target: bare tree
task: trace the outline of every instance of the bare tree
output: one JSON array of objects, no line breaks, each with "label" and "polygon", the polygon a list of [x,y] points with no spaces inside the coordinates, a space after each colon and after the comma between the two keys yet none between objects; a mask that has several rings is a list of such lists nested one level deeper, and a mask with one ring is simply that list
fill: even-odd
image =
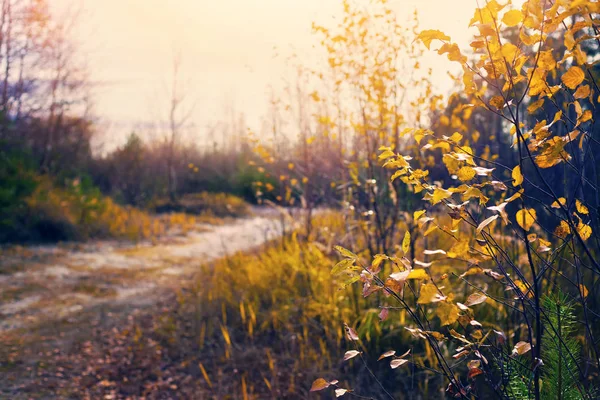
[{"label": "bare tree", "polygon": [[195,103],[189,101],[188,82],[182,82],[181,72],[182,64],[182,56],[179,51],[174,56],[172,64],[168,121],[168,130],[165,138],[167,146],[166,160],[168,189],[170,199],[175,201],[177,188],[177,178],[176,169],[174,164],[175,160],[176,148],[180,142],[183,131],[187,127],[189,127],[189,122],[195,108]]}]

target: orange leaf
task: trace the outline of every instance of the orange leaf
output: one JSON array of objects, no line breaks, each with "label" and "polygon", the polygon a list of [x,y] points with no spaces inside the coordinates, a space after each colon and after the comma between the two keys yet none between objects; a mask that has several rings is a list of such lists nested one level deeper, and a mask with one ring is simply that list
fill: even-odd
[{"label": "orange leaf", "polygon": [[575,89],[578,85],[582,83],[585,78],[585,75],[582,69],[576,66],[572,66],[561,78],[562,82],[570,89]]},{"label": "orange leaf", "polygon": [[312,392],[319,391],[328,388],[330,385],[331,384],[322,378],[317,378],[313,383],[310,390]]}]

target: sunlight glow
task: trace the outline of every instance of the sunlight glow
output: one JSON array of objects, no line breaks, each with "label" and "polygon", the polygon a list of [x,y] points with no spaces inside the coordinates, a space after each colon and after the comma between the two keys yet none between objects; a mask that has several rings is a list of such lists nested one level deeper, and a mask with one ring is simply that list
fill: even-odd
[{"label": "sunlight glow", "polygon": [[[57,0],[54,4],[59,13],[70,7],[81,10],[81,21],[78,27],[80,46],[87,57],[93,80],[96,84],[96,113],[111,129],[109,141],[121,142],[128,132],[158,118],[164,106],[156,103],[156,99],[165,93],[174,53],[181,53],[182,67],[196,104],[194,121],[197,126],[203,127],[220,119],[230,109],[244,113],[246,122],[254,129],[258,129],[267,109],[269,86],[278,87],[287,71],[286,56],[296,51],[302,58],[314,54],[313,45],[317,43],[311,31],[311,23],[332,24],[342,8],[337,0],[223,0],[219,1],[197,0],[179,0],[166,2],[157,0]],[[465,43],[470,37],[464,32],[476,3],[472,0],[393,0],[389,2],[397,12],[399,21],[407,20],[414,10],[418,11],[422,29],[439,29],[448,33],[457,43]],[[440,91],[447,91],[445,73],[449,68],[456,69],[445,58],[426,52],[423,64],[436,69]],[[358,5],[368,1],[357,0]]]}]

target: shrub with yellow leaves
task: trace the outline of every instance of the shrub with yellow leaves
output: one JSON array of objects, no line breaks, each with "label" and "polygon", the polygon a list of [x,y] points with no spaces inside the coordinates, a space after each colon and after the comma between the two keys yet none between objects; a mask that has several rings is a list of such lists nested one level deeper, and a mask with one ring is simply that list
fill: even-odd
[{"label": "shrub with yellow leaves", "polygon": [[[380,159],[394,172],[390,180],[398,180],[423,197],[422,210],[414,215],[420,237],[412,230],[410,246],[389,246],[390,253],[375,255],[373,262],[345,249],[338,250],[342,259],[335,272],[348,274],[362,284],[364,297],[377,295],[383,309],[401,309],[408,317],[403,326],[434,355],[431,365],[412,364],[426,374],[433,371],[447,380],[446,394],[454,398],[495,398],[524,399],[567,398],[592,399],[595,393],[590,383],[598,379],[600,364],[598,339],[600,306],[595,300],[600,280],[599,183],[597,108],[600,100],[598,57],[600,53],[600,3],[593,1],[524,1],[519,8],[489,0],[476,9],[470,24],[477,32],[466,52],[446,34],[433,28],[419,32],[415,40],[462,66],[461,92],[451,96],[445,108],[432,108],[431,130],[418,126],[403,133],[420,146],[419,152],[393,151],[392,147],[380,147]],[[567,336],[577,319],[577,338]],[[366,339],[348,334],[348,340],[357,344]],[[336,385],[328,381],[314,390]],[[372,218],[380,218],[378,209]]]}]

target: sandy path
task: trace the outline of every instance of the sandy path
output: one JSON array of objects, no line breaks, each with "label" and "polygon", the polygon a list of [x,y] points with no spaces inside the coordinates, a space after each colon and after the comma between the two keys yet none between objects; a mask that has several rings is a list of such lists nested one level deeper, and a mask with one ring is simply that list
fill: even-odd
[{"label": "sandy path", "polygon": [[103,304],[114,306],[138,306],[151,305],[164,288],[174,288],[184,279],[189,279],[199,265],[238,251],[249,250],[281,235],[281,225],[272,211],[256,210],[255,216],[234,221],[221,226],[209,226],[207,231],[191,233],[185,236],[164,238],[158,243],[145,243],[137,245],[125,245],[112,242],[98,242],[79,246],[75,250],[62,246],[43,246],[6,250],[1,254],[0,268],[3,272],[0,276],[0,333],[65,318]]}]

